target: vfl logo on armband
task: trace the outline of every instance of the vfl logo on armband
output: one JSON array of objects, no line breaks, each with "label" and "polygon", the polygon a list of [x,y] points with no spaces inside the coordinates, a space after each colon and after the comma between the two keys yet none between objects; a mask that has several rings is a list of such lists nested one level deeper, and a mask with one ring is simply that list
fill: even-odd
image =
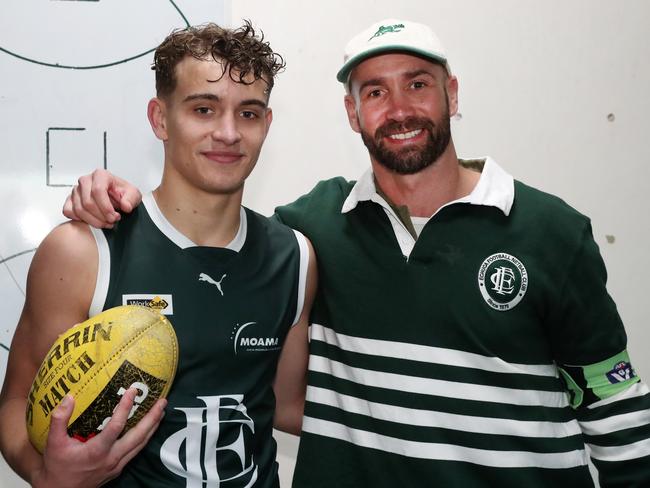
[{"label": "vfl logo on armband", "polygon": [[280,349],[279,341],[279,337],[265,337],[255,334],[257,328],[248,328],[258,324],[255,322],[248,322],[241,325],[237,324],[232,330],[231,339],[233,339],[234,351],[235,355],[242,351],[253,352],[260,352],[271,351]]},{"label": "vfl logo on armband", "polygon": [[173,300],[171,294],[127,294],[122,296],[122,305],[137,305],[151,308],[165,315],[173,315]]},{"label": "vfl logo on armband", "polygon": [[515,307],[525,295],[528,287],[528,278],[527,271],[522,262],[510,254],[502,253],[495,253],[484,260],[479,269],[478,278],[479,289],[486,303],[492,308],[498,311],[506,311]]},{"label": "vfl logo on armband", "polygon": [[610,371],[606,373],[606,375],[610,383],[614,384],[623,382],[636,377],[635,371],[633,369],[630,363],[622,361],[617,363],[614,368]]}]

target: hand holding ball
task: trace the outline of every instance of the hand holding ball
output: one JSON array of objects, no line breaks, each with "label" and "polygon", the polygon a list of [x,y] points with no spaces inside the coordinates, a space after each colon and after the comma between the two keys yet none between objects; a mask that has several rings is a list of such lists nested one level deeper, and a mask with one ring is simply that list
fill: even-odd
[{"label": "hand holding ball", "polygon": [[173,327],[164,316],[149,308],[136,306],[120,306],[105,311],[73,327],[60,335],[45,357],[34,380],[29,394],[26,418],[29,438],[39,452],[43,452],[49,431],[51,415],[66,394],[70,393],[75,399],[75,406],[68,425],[68,433],[75,438],[86,440],[101,432],[110,419],[115,408],[126,390],[132,387],[138,390],[125,431],[137,423],[159,398],[166,397],[174,377],[178,360],[178,344]]}]

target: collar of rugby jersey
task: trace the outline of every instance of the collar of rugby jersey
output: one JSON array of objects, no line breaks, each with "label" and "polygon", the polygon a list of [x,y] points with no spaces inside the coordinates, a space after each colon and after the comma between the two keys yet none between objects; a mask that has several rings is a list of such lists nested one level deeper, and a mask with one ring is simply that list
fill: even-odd
[{"label": "collar of rugby jersey", "polygon": [[[483,165],[480,178],[472,192],[466,196],[443,205],[436,213],[446,206],[458,203],[468,203],[474,205],[492,206],[499,209],[507,216],[511,210],[514,200],[514,178],[504,170],[490,157],[479,160],[459,160],[459,164],[472,168]],[[378,194],[374,179],[374,175],[370,167],[356,183],[342,206],[341,213],[347,213],[355,208],[360,201],[372,201],[383,207],[389,218],[403,254],[408,258],[416,240],[412,235],[399,217],[384,198]]]}]

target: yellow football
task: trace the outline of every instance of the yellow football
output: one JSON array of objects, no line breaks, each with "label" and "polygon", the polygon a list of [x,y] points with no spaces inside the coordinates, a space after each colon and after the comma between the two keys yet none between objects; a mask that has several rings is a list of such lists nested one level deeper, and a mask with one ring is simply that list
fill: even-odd
[{"label": "yellow football", "polygon": [[137,423],[158,399],[167,395],[174,377],[178,361],[178,343],[172,324],[162,315],[150,308],[130,305],[112,308],[74,326],[60,335],[45,357],[35,377],[29,395],[26,416],[29,438],[39,452],[43,452],[49,431],[51,415],[66,394],[70,393],[75,398],[75,408],[68,424],[68,433],[75,438],[84,441],[98,434],[110,419],[113,411],[126,390],[134,386],[138,391],[125,431]]}]

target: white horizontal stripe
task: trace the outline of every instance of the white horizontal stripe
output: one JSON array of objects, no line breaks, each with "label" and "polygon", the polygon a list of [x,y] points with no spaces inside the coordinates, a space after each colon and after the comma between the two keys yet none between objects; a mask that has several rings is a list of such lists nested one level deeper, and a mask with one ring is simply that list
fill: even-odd
[{"label": "white horizontal stripe", "polygon": [[592,444],[588,444],[593,458],[603,461],[614,462],[630,460],[650,455],[650,439],[645,439],[631,444],[615,446],[600,446]]},{"label": "white horizontal stripe", "polygon": [[650,391],[645,383],[641,382],[637,382],[625,390],[617,394],[603,400],[594,403],[588,406],[589,409],[593,409],[620,401],[642,396],[646,395],[650,393]]},{"label": "white horizontal stripe", "polygon": [[589,435],[601,435],[619,431],[625,429],[638,427],[650,424],[650,410],[644,410],[612,416],[602,419],[593,421],[586,421],[580,422],[583,432]]},{"label": "white horizontal stripe", "polygon": [[509,363],[497,357],[484,356],[479,354],[450,349],[400,342],[363,338],[342,334],[338,334],[331,329],[318,324],[311,324],[311,339],[322,341],[345,350],[370,355],[412,360],[430,363],[473,368],[494,372],[516,374],[526,374],[540,376],[557,377],[557,369],[554,364],[536,365]]},{"label": "white horizontal stripe", "polygon": [[368,416],[375,419],[416,426],[443,428],[466,432],[527,437],[561,438],[580,434],[581,430],[576,420],[572,420],[565,423],[556,422],[526,421],[498,418],[463,415],[427,410],[402,407],[372,402],[318,387],[308,386],[306,400],[312,402],[332,406],[348,412]]},{"label": "white horizontal stripe", "polygon": [[358,429],[353,429],[337,423],[305,416],[303,420],[302,431],[349,442],[357,446],[376,449],[413,458],[437,460],[445,460],[466,462],[484,466],[504,468],[519,468],[532,467],[556,469],[564,469],[586,465],[587,457],[584,450],[578,450],[556,453],[544,453],[520,451],[508,451],[488,450],[465,447],[451,444],[431,443],[405,440],[378,434]]},{"label": "white horizontal stripe", "polygon": [[520,405],[542,406],[559,408],[568,406],[568,396],[563,392],[551,392],[535,390],[524,390],[472,384],[383,372],[351,367],[336,361],[331,360],[311,353],[309,363],[310,371],[325,373],[346,380],[368,386],[386,388],[401,391],[459,399]]}]

